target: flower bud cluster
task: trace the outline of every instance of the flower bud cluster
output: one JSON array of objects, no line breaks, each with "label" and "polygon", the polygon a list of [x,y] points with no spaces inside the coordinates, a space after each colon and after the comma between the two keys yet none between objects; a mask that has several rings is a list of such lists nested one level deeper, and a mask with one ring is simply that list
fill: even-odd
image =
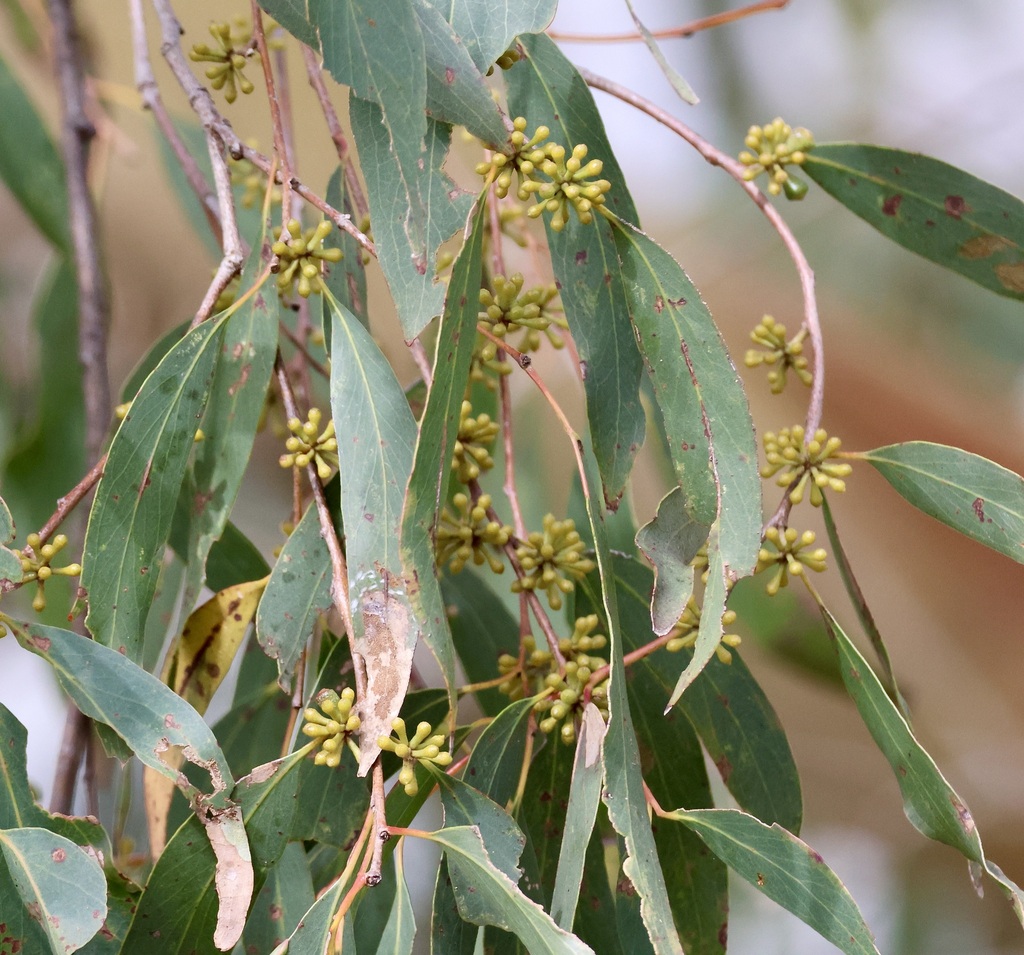
[{"label": "flower bud cluster", "polygon": [[775,321],[771,315],[765,315],[751,333],[751,340],[761,347],[762,351],[751,349],[747,351],[744,360],[747,367],[753,368],[763,364],[769,366],[768,379],[772,394],[779,394],[784,390],[787,379],[787,371],[791,368],[806,386],[812,385],[813,377],[808,368],[808,359],[803,353],[803,341],[807,331],[801,330],[792,339],[786,340],[786,326]]},{"label": "flower bud cluster", "polygon": [[287,223],[286,234],[279,226],[274,229],[275,240],[271,248],[278,261],[277,284],[280,294],[285,295],[295,287],[300,297],[307,298],[312,294],[321,292],[324,287],[322,279],[323,263],[337,263],[344,255],[339,248],[323,248],[323,241],[332,233],[333,225],[324,219],[317,226],[303,230],[299,220],[293,219]]},{"label": "flower bud cluster", "polygon": [[393,753],[404,763],[397,779],[409,797],[417,795],[418,789],[415,773],[415,762],[430,763],[443,767],[448,765],[453,761],[450,753],[441,749],[447,742],[447,737],[442,734],[433,734],[432,725],[424,721],[418,724],[414,736],[409,739],[405,722],[400,716],[392,721],[393,736],[380,736],[377,741],[380,748]]},{"label": "flower bud cluster", "polygon": [[229,104],[236,100],[239,89],[244,95],[253,92],[255,86],[243,73],[248,58],[254,51],[252,29],[249,21],[242,17],[236,17],[230,23],[218,22],[211,23],[209,29],[216,43],[215,47],[205,44],[195,44],[189,54],[191,60],[195,62],[207,62],[211,64],[204,72],[215,90],[224,90],[225,98]]},{"label": "flower bud cluster", "polygon": [[68,545],[68,538],[63,534],[56,535],[50,543],[43,544],[38,533],[30,533],[26,539],[26,546],[20,553],[23,577],[22,584],[37,581],[37,591],[32,603],[33,610],[40,613],[46,608],[45,584],[53,575],[68,576],[79,576],[82,571],[81,564],[73,563],[60,567],[53,567],[51,562],[56,555]]},{"label": "flower bud cluster", "polygon": [[[677,652],[684,648],[693,648],[697,639],[703,610],[696,602],[695,598],[691,595],[682,614],[670,633],[670,638],[665,646],[669,652]],[[740,635],[732,633],[724,633],[714,651],[722,663],[727,665],[732,662],[731,648],[736,648],[741,642]],[[734,610],[725,610],[721,619],[723,629],[732,625],[738,617]]]},{"label": "flower bud cluster", "polygon": [[[481,288],[479,321],[488,326],[494,337],[503,338],[511,331],[522,329],[526,332],[517,346],[521,352],[537,351],[541,344],[542,332],[556,349],[565,344],[551,326],[567,330],[568,322],[549,305],[559,295],[555,285],[533,287],[523,292],[524,277],[518,272],[508,279],[500,274],[493,278],[494,291]],[[484,363],[496,358],[496,347],[493,342],[485,341],[479,357]]]},{"label": "flower bud cluster", "polygon": [[454,445],[452,466],[460,483],[467,484],[479,477],[481,473],[492,469],[495,463],[488,450],[498,433],[500,426],[485,413],[473,417],[471,402],[463,400],[461,408],[458,434]]},{"label": "flower bud cluster", "polygon": [[329,479],[333,469],[338,463],[337,451],[338,447],[332,418],[321,433],[320,428],[322,414],[318,408],[310,408],[305,423],[296,418],[291,418],[287,423],[291,435],[287,438],[285,445],[288,453],[281,455],[279,462],[282,468],[306,468],[311,462],[315,463],[318,475],[323,482]]},{"label": "flower bud cluster", "polygon": [[802,576],[807,568],[819,573],[826,569],[826,551],[822,548],[812,549],[816,539],[815,534],[809,530],[800,534],[793,528],[780,529],[772,525],[765,533],[765,543],[772,546],[760,548],[756,573],[773,568],[777,569],[766,587],[767,594],[774,596],[780,588],[787,586],[789,575]]},{"label": "flower bud cluster", "polygon": [[595,562],[583,556],[584,545],[571,518],[560,522],[549,512],[543,519],[543,532],[531,532],[526,540],[517,547],[516,554],[525,575],[512,583],[512,591],[517,593],[526,590],[542,590],[547,593],[549,605],[554,611],[562,607],[562,594],[573,592],[576,583],[570,578],[581,579],[595,568]]},{"label": "flower bud cluster", "polygon": [[361,719],[354,713],[355,693],[349,688],[345,688],[340,696],[330,688],[320,691],[314,699],[319,709],[305,708],[304,715],[305,723],[301,729],[305,735],[321,741],[314,760],[317,765],[325,765],[331,768],[337,767],[340,763],[343,746],[348,746],[358,761],[360,754],[353,737],[361,727]]},{"label": "flower bud cluster", "polygon": [[845,477],[851,473],[852,467],[846,462],[833,460],[840,452],[841,440],[835,437],[830,438],[824,429],[818,429],[810,440],[805,443],[805,432],[801,425],[783,429],[777,434],[768,431],[763,438],[767,463],[761,470],[761,477],[768,478],[777,474],[776,482],[779,487],[793,486],[788,497],[793,504],[799,504],[810,485],[810,501],[813,506],[820,506],[823,499],[823,489],[828,488],[838,493],[845,491]]},{"label": "flower bud cluster", "polygon": [[779,117],[764,126],[751,126],[744,141],[747,149],[739,154],[739,160],[746,168],[744,178],[750,182],[763,172],[769,176],[767,189],[772,196],[784,191],[787,198],[794,200],[802,199],[807,191],[807,184],[786,170],[787,165],[801,165],[806,161],[806,154],[814,145],[814,137],[806,128],[798,127],[793,129]]},{"label": "flower bud cluster", "polygon": [[533,198],[534,202],[526,211],[527,217],[536,218],[547,212],[551,214],[551,228],[560,232],[568,222],[570,207],[574,209],[581,223],[587,224],[593,220],[593,208],[603,205],[611,184],[606,180],[597,178],[603,170],[603,162],[597,159],[585,161],[589,149],[583,144],[575,145],[568,155],[565,146],[552,143],[541,145],[550,135],[549,127],[539,126],[528,140],[526,134],[527,123],[524,117],[517,117],[513,123],[514,129],[510,139],[512,153],[496,153],[489,161],[476,166],[477,173],[493,183],[498,198],[505,198],[511,187],[513,170],[518,174],[519,184],[517,195],[523,203]]},{"label": "flower bud cluster", "polygon": [[442,566],[447,563],[452,573],[459,573],[470,559],[478,566],[486,563],[495,574],[504,573],[504,566],[498,556],[511,538],[512,528],[489,519],[488,514],[492,502],[490,495],[482,494],[473,505],[468,496],[461,492],[453,496],[453,502],[458,511],[454,515],[447,506],[442,511],[437,532],[437,561]]}]

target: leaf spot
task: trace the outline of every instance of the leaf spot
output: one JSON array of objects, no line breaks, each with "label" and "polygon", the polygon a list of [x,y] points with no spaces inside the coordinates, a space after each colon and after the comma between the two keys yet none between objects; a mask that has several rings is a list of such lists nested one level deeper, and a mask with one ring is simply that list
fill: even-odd
[{"label": "leaf spot", "polygon": [[944,206],[946,214],[959,221],[964,213],[971,211],[966,201],[962,196],[954,195],[947,195],[945,199]]},{"label": "leaf spot", "polygon": [[51,853],[52,860],[56,863],[61,863],[65,861],[66,857],[66,851],[62,848],[55,848]]},{"label": "leaf spot", "polygon": [[894,217],[897,213],[902,202],[902,196],[898,194],[887,197],[884,201],[882,207],[883,214],[887,216]]},{"label": "leaf spot", "polygon": [[978,496],[972,503],[972,509],[979,521],[983,523],[985,522],[984,504],[984,499]]},{"label": "leaf spot", "polygon": [[762,873],[758,872],[756,878],[757,883],[758,887],[763,887],[765,884],[765,877]]},{"label": "leaf spot", "polygon": [[1014,263],[1003,263],[995,267],[995,274],[1002,285],[1010,291],[1018,293],[1024,293],[1024,261],[1019,261]]}]

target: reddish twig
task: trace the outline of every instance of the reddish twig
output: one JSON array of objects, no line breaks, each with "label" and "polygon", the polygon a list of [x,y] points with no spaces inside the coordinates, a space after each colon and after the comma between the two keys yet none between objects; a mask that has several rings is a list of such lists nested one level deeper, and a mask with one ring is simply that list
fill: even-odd
[{"label": "reddish twig", "polygon": [[[789,0],[760,0],[743,7],[697,19],[678,27],[650,31],[652,36],[657,39],[687,38],[698,32],[732,23],[752,15],[773,10],[780,10],[788,5]],[[638,31],[601,35],[554,31],[548,31],[548,35],[553,39],[565,42],[630,42],[644,40]]]}]

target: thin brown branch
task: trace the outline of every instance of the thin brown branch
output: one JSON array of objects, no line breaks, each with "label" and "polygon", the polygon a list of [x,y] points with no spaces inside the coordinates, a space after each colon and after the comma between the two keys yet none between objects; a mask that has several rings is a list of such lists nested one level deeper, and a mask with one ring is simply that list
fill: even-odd
[{"label": "thin brown branch", "polygon": [[57,500],[55,511],[38,532],[41,541],[45,543],[54,532],[75,508],[89,493],[103,475],[103,470],[106,464],[106,455],[103,455],[82,479],[65,495]]},{"label": "thin brown branch", "polygon": [[365,876],[366,884],[371,887],[379,884],[382,878],[381,872],[383,860],[384,845],[390,838],[385,812],[386,804],[383,769],[379,758],[374,763],[372,769],[371,807],[374,817],[374,829],[371,861]]},{"label": "thin brown branch", "polygon": [[[677,27],[651,31],[652,36],[657,39],[687,38],[698,32],[736,22],[749,16],[773,10],[780,10],[788,5],[789,0],[759,0],[746,6],[697,19]],[[584,34],[551,30],[547,34],[556,41],[606,43],[643,41],[643,36],[637,31],[609,34]]]},{"label": "thin brown branch", "polygon": [[289,340],[301,354],[305,361],[311,367],[327,380],[330,381],[330,371],[309,352],[306,346],[300,338],[282,321],[279,325],[280,329]]},{"label": "thin brown branch", "polygon": [[368,204],[351,159],[347,138],[344,133],[337,113],[330,98],[315,52],[304,44],[302,49],[309,82],[319,101],[331,138],[334,143],[345,181],[346,192],[352,207],[361,218],[368,214]]},{"label": "thin brown branch", "polygon": [[756,185],[744,178],[745,167],[737,160],[715,147],[683,123],[653,103],[629,89],[580,67],[580,73],[588,84],[628,103],[670,129],[691,145],[712,165],[720,167],[736,180],[763,213],[783,242],[795,266],[800,282],[804,305],[803,325],[811,340],[814,355],[812,388],[805,425],[806,439],[810,441],[820,426],[824,392],[824,357],[822,335],[816,300],[814,274],[798,242],[783,217]]},{"label": "thin brown branch", "polygon": [[421,339],[417,338],[408,343],[408,347],[420,373],[425,386],[429,389],[432,383],[432,368],[424,346]]},{"label": "thin brown branch", "polygon": [[150,111],[182,170],[191,189],[198,199],[217,242],[222,244],[222,231],[217,200],[202,170],[183,142],[166,108],[155,79],[149,54],[147,34],[141,0],[128,0],[132,26],[132,40],[136,86],[141,96],[143,108]]}]

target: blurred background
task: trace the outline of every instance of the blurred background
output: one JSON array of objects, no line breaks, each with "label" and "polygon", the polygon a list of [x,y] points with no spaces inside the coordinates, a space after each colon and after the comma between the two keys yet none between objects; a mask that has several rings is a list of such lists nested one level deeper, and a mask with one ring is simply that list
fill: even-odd
[{"label": "blurred background", "polygon": [[[563,43],[570,59],[637,89],[728,152],[738,153],[747,127],[776,117],[810,128],[819,142],[857,140],[924,152],[971,171],[1016,195],[1024,195],[1024,165],[1019,162],[1024,100],[1024,6],[991,0],[792,0],[786,8],[663,45],[666,55],[702,98],[695,108],[679,102],[642,43]],[[1024,473],[1024,313],[1020,304],[1002,299],[889,243],[813,186],[805,202],[779,204],[816,271],[828,369],[824,426],[853,451],[916,438],[959,446]],[[988,853],[1017,882],[1024,881],[1024,646],[1022,569],[910,509],[869,467],[858,467],[833,507],[845,545],[888,646],[920,739],[973,812]],[[919,837],[903,816],[897,785],[843,692],[808,669],[816,651],[796,644],[805,627],[794,599],[796,621],[752,629],[742,648],[787,730],[804,783],[806,838],[853,891],[884,952],[994,955],[1022,950],[1021,934],[1007,903],[994,887],[979,900],[958,854]],[[102,105],[94,171],[113,301],[109,364],[115,389],[155,338],[193,314],[216,263],[168,182],[151,118],[137,106],[126,6],[104,0],[77,3]],[[760,212],[731,180],[654,122],[600,93],[595,94],[646,229],[675,255],[701,291],[739,364],[751,329],[765,312],[795,330],[802,314],[799,288],[790,260]],[[0,458],[18,453],[39,416],[38,400],[54,354],[73,362],[70,343],[40,343],[30,306],[46,273],[49,251],[8,195],[0,190],[4,238],[0,248]],[[59,737],[59,695],[43,665],[8,640],[0,642],[0,699],[29,727],[30,775],[46,801]],[[736,886],[730,950],[765,955],[833,951],[827,943],[744,886]],[[45,39],[45,17],[39,0],[0,3],[0,51],[55,128],[58,110],[46,47],[25,41],[20,16]],[[273,439],[261,439],[256,477],[239,501],[234,520],[267,553],[278,544],[291,490]],[[301,178],[321,190],[336,160],[296,55],[291,60]],[[562,0],[553,31],[607,33],[634,30],[622,0]],[[793,382],[783,397],[770,396],[762,368],[744,372],[758,430],[775,430],[803,419],[806,390]],[[415,378],[377,272],[371,267],[373,332],[393,357],[403,384]],[[671,27],[727,8],[721,0],[634,0],[649,28]],[[207,22],[248,12],[241,1],[177,0],[188,44],[205,39]],[[663,463],[646,451],[638,467],[633,504],[640,523],[649,519],[668,485]],[[565,501],[567,476],[538,455],[527,477],[531,501]],[[228,112],[240,135],[270,142],[265,105],[255,96],[237,102]],[[562,399],[579,413],[578,389],[562,355],[541,367]],[[158,79],[174,115],[187,121],[187,107],[151,44]],[[857,630],[834,573],[819,584],[852,633]],[[459,143],[450,168],[462,177],[476,159],[471,147]],[[50,475],[61,494],[81,473],[59,473]],[[524,411],[535,397],[521,388]]]}]

